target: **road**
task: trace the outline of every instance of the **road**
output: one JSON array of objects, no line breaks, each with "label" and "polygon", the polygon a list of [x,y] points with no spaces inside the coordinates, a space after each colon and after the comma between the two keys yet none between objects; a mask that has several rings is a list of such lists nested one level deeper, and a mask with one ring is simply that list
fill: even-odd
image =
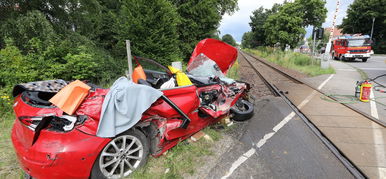
[{"label": "road", "polygon": [[[374,78],[377,76],[384,74],[386,74],[386,56],[376,55],[374,56],[373,56],[365,63],[362,62],[358,60],[353,62],[345,62],[348,64],[354,67],[358,68],[362,70],[367,74],[369,78]],[[386,85],[386,77],[383,77],[376,81],[380,83]]]},{"label": "road", "polygon": [[[296,115],[274,133],[274,128],[293,111],[288,106],[280,97],[265,97],[255,103],[255,114],[253,118],[249,120],[238,143],[229,149],[220,159],[205,178],[245,178],[249,179],[254,178],[354,178],[343,165]],[[263,143],[261,141],[265,143],[259,148],[251,144]],[[250,153],[251,149],[256,149],[254,153]],[[240,159],[247,159],[240,163]],[[267,139],[269,135],[273,136]]]},{"label": "road", "polygon": [[[366,62],[363,62],[359,60],[352,62],[344,62],[333,60],[331,60],[330,65],[335,69],[336,73],[334,77],[326,86],[323,90],[326,94],[339,95],[354,95],[355,90],[356,82],[363,80],[363,75],[360,74],[358,70],[363,71],[370,78],[374,78],[379,75],[386,74],[386,55],[376,55],[372,57]],[[365,103],[357,101],[355,101],[349,104],[350,105],[373,117],[377,118],[382,121],[386,122],[386,93],[384,93],[377,91],[373,88],[373,92],[375,101],[369,103]],[[320,76],[304,79],[307,82],[315,86],[326,78],[329,75],[320,75]],[[386,76],[375,80],[379,83],[386,85]],[[386,90],[385,88],[378,88],[381,89]]]},{"label": "road", "polygon": [[[289,106],[280,98],[267,95],[255,101],[255,112],[254,117],[235,130],[240,133],[236,139],[236,143],[212,165],[210,170],[204,178],[298,178],[354,178],[351,174],[339,160],[334,155],[306,125],[305,123],[294,114]],[[256,84],[256,77],[251,73],[241,74],[241,80]],[[239,59],[240,66],[245,72],[249,66],[244,59]],[[251,92],[259,92],[259,90]]]},{"label": "road", "polygon": [[[380,75],[386,74],[386,55],[377,55],[373,56],[365,63],[357,61],[351,62],[346,62],[346,64],[359,69],[366,73],[368,77],[372,79]],[[370,102],[370,107],[372,107],[373,109],[370,108],[370,111],[366,111],[371,115],[379,119],[386,122],[386,93],[374,90],[373,90],[376,103],[372,105]],[[376,82],[386,86],[386,76],[377,79]],[[386,88],[383,88],[379,87],[379,89],[386,90]],[[373,83],[373,85],[375,85],[376,86],[377,85]]]}]

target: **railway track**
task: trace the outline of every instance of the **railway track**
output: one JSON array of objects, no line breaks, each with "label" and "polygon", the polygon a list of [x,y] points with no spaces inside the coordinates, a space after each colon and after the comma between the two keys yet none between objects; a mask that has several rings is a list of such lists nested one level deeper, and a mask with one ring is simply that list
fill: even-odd
[{"label": "railway track", "polygon": [[[304,88],[308,88],[312,91],[308,98],[313,95],[310,99],[317,94],[324,94],[319,90],[302,82],[302,81],[291,76],[270,64],[263,60],[255,57],[249,54],[240,51],[241,56],[244,58],[253,70],[261,79],[271,92],[274,96],[280,96],[293,110],[304,122],[311,130],[342,163],[356,178],[365,178],[369,177],[361,168],[356,165],[357,161],[351,160],[352,156],[347,156],[346,153],[351,155],[350,151],[340,150],[338,146],[333,143],[335,142],[329,139],[332,138],[331,134],[325,135],[323,131],[319,129],[317,125],[304,113],[302,111],[300,108],[304,107],[303,102],[297,105],[292,102],[287,96],[288,92],[292,93],[295,91],[285,91],[289,89],[295,89],[290,87],[286,89],[281,89],[277,86],[295,86]],[[359,115],[378,124],[384,128],[386,126],[383,122],[373,118],[349,106],[344,105],[354,111]]]},{"label": "railway track", "polygon": [[[254,70],[264,82],[264,84],[267,84],[269,80],[271,82],[270,83],[274,84],[292,81],[295,83],[305,85],[305,86],[314,90],[326,96],[328,95],[324,93],[318,89],[305,83],[299,79],[296,78],[282,71],[276,67],[263,60],[256,57],[245,52],[240,51],[240,53],[243,57]],[[349,108],[359,114],[380,125],[383,127],[386,127],[386,123],[385,122],[375,118],[347,104],[342,103],[342,105],[343,105]],[[256,66],[253,66],[252,63],[257,63],[259,64],[253,64],[259,66],[264,69],[269,69],[267,70],[271,72],[271,74],[275,74],[276,72],[276,78],[278,78],[278,79],[271,79],[274,78],[270,75],[267,75],[267,77],[263,77],[262,73],[258,70],[257,70]],[[245,57],[247,56],[255,60],[252,62]],[[338,101],[338,99],[331,97],[327,97],[335,101]],[[272,93],[276,96],[275,92],[271,91],[271,87],[268,87]],[[279,74],[279,78],[277,76],[277,74]]]}]

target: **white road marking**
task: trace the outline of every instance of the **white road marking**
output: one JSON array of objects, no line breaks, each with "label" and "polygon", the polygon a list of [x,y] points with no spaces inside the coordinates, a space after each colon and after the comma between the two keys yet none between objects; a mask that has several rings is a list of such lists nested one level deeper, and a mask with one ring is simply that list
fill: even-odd
[{"label": "white road marking", "polygon": [[[377,161],[378,177],[379,178],[385,178],[386,176],[385,169],[381,167],[382,165],[382,160],[386,155],[384,146],[383,141],[383,136],[382,132],[379,128],[375,128],[379,125],[374,123],[372,123],[373,131],[372,129],[373,135],[373,140],[375,148],[375,152]],[[370,100],[371,116],[377,119],[379,119],[378,113],[375,101],[371,100]],[[373,91],[371,88],[370,95],[370,99],[375,99],[374,98],[375,96]]]},{"label": "white road marking", "polygon": [[372,70],[381,71],[385,71],[386,69],[384,68],[359,68],[362,70],[367,70],[371,71]]},{"label": "white road marking", "polygon": [[339,68],[335,70],[340,71],[348,71],[353,72],[357,70],[351,69]]},{"label": "white road marking", "polygon": [[327,79],[318,86],[318,90],[320,90],[326,85],[329,80],[331,80],[334,75],[335,74],[331,74]]},{"label": "white road marking", "polygon": [[[255,147],[259,148],[259,149],[286,124],[296,115],[293,111],[289,114],[272,129],[275,132],[272,132],[265,134],[263,138],[258,141],[254,146],[246,152],[240,156],[237,160],[232,163],[231,168],[227,171],[226,175],[222,176],[221,179],[225,179],[229,177],[237,168],[247,160],[254,154],[256,153],[256,151]],[[296,107],[300,109],[306,105],[317,93],[316,91],[313,91],[306,99],[301,102],[302,103]],[[334,75],[332,74],[324,81],[319,85],[318,90],[322,89],[327,83]]]},{"label": "white road marking", "polygon": [[[376,104],[374,100],[370,100],[371,116],[372,116],[377,119],[379,118],[377,109]],[[374,99],[375,95],[374,97],[374,93],[372,89],[371,88],[370,95],[370,99]]]}]

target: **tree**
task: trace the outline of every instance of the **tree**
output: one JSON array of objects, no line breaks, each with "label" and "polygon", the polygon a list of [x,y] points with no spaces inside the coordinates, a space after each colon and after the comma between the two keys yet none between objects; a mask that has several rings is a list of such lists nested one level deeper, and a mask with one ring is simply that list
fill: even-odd
[{"label": "tree", "polygon": [[303,19],[300,17],[296,16],[292,16],[284,11],[283,11],[276,14],[269,16],[266,23],[265,22],[264,27],[266,34],[266,40],[270,45],[279,44],[280,44],[280,47],[284,50],[287,44],[291,46],[291,48],[294,48],[301,39],[302,35],[306,33],[305,29],[302,27]]},{"label": "tree", "polygon": [[216,38],[217,30],[223,14],[228,13],[234,12],[237,8],[237,0],[204,0],[206,1],[198,0],[170,0],[174,5],[177,9],[177,12],[180,17],[180,21],[177,27],[179,36],[180,49],[182,53],[182,57],[188,60],[196,44],[201,40],[205,38]]},{"label": "tree", "polygon": [[253,36],[253,32],[245,32],[242,37],[241,46],[243,48],[251,48],[255,47],[255,44]]},{"label": "tree", "polygon": [[0,37],[7,38],[11,38],[14,43],[19,49],[26,50],[26,46],[29,40],[33,38],[36,38],[42,41],[47,45],[52,42],[56,34],[52,25],[40,11],[31,11],[23,15],[16,18],[10,18],[4,21],[0,29]]},{"label": "tree", "polygon": [[43,0],[45,1],[37,0],[30,0],[26,1],[22,0],[3,0],[0,4],[0,21],[10,18],[16,18],[27,13],[31,11],[38,11],[45,15],[46,19],[49,20],[56,30],[57,31],[65,32],[66,31],[76,31],[83,35],[88,36],[88,37],[94,35],[98,29],[97,25],[99,24],[100,14],[100,6],[97,0]]},{"label": "tree", "polygon": [[323,23],[326,16],[327,10],[324,6],[326,1],[320,0],[296,0],[293,2],[288,2],[284,3],[282,7],[280,7],[278,12],[270,15],[264,24],[263,28],[264,28],[267,44],[273,45],[279,43],[283,50],[287,44],[294,48],[304,35],[306,31],[303,29],[307,26],[311,25],[315,26],[319,26]]},{"label": "tree", "polygon": [[236,46],[237,46],[237,44],[234,38],[229,34],[224,34],[226,35],[222,36],[222,41],[223,41],[229,44],[229,45]]},{"label": "tree", "polygon": [[340,26],[343,30],[344,33],[354,34],[358,33],[370,35],[372,26],[373,18],[375,18],[373,38],[374,42],[373,48],[376,53],[386,53],[386,35],[385,37],[386,31],[386,0],[355,0],[349,7],[347,11],[347,16],[343,19],[343,23]]},{"label": "tree", "polygon": [[253,42],[253,43],[249,44],[252,46],[250,47],[255,47],[259,46],[266,45],[266,36],[265,32],[264,25],[268,17],[273,14],[277,13],[282,5],[280,4],[275,3],[271,9],[264,9],[262,6],[253,12],[252,16],[250,16],[251,22],[249,23],[252,30]]},{"label": "tree", "polygon": [[327,13],[327,9],[325,8],[325,4],[326,4],[325,0],[296,0],[292,3],[286,3],[282,6],[286,6],[282,10],[286,12],[288,14],[301,17],[303,20],[302,26],[305,27],[310,25],[318,27],[320,27],[326,18]]},{"label": "tree", "polygon": [[117,43],[113,50],[114,55],[122,59],[126,57],[125,39],[131,39],[131,50],[134,55],[142,56],[154,59],[165,65],[170,65],[170,62],[178,60],[180,56],[179,46],[178,42],[177,25],[179,21],[178,15],[174,6],[168,0],[155,0],[151,1],[145,0],[138,0],[134,1],[123,1],[117,16],[117,23],[114,25],[113,30],[116,35],[114,37]]}]

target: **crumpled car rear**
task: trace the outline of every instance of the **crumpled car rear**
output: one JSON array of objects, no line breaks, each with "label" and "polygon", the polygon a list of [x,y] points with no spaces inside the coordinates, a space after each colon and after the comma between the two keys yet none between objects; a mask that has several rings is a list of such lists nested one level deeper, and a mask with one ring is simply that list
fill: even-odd
[{"label": "crumpled car rear", "polygon": [[[89,123],[95,123],[95,119],[91,119],[90,117],[85,115],[96,116],[97,110],[101,100],[97,97],[105,93],[105,91],[98,90],[89,95],[85,100],[83,106],[80,106],[77,112],[80,115],[69,116],[64,114],[60,109],[53,106],[47,106],[30,104],[26,96],[20,95],[15,98],[14,109],[16,118],[11,135],[13,144],[20,163],[25,172],[34,177],[39,179],[50,178],[88,178],[91,172],[92,166],[100,151],[111,139],[96,137],[94,130],[89,128],[95,126]],[[47,125],[42,129],[40,123],[48,117],[52,117]],[[72,125],[68,123],[70,117],[77,119]],[[91,147],[83,147],[85,146],[93,146]]]},{"label": "crumpled car rear", "polygon": [[[16,120],[11,134],[16,153],[20,163],[25,172],[26,172],[30,175],[40,179],[50,179],[54,178],[58,179],[75,178],[88,178],[90,174],[92,166],[100,151],[109,141],[105,139],[89,135],[77,130],[73,130],[66,133],[61,133],[45,130],[41,132],[40,137],[45,140],[38,140],[32,145],[30,142],[34,135],[34,132],[26,127],[18,120]],[[83,146],[95,146],[89,148]]]}]

